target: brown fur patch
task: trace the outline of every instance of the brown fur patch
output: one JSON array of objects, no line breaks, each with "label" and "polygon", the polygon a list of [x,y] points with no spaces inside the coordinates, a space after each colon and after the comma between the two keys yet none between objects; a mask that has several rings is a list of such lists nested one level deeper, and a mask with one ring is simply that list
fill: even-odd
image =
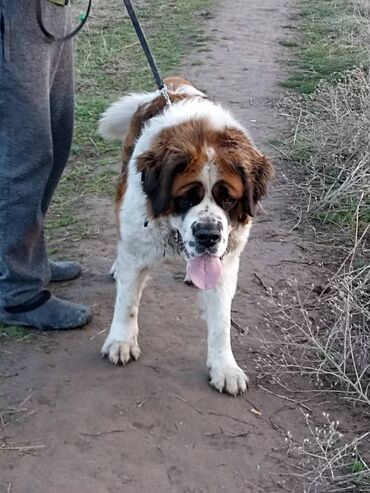
[{"label": "brown fur patch", "polygon": [[250,217],[254,216],[256,206],[261,199],[266,194],[268,182],[273,177],[273,169],[271,163],[255,147],[242,131],[235,129],[227,129],[219,134],[216,150],[217,155],[215,162],[219,169],[221,174],[229,184],[237,187],[242,185],[242,194],[238,204],[230,213],[231,219],[240,223],[247,223]]},{"label": "brown fur patch", "polygon": [[169,91],[175,91],[180,87],[185,85],[189,86],[194,87],[193,84],[186,80],[178,76],[172,76],[174,77],[169,77],[164,79],[163,81],[165,85]]}]

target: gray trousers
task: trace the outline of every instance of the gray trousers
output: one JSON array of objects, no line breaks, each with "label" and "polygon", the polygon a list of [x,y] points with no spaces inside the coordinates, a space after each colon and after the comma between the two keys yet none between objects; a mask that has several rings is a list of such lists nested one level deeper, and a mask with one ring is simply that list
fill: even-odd
[{"label": "gray trousers", "polygon": [[[50,273],[45,242],[43,222],[53,194],[65,167],[71,147],[73,124],[73,59],[71,42],[61,43],[50,43],[42,33],[36,21],[35,0],[0,0],[0,306],[10,306],[23,303],[39,293],[50,280]],[[42,0],[43,20],[48,30],[58,36],[62,36],[70,30],[70,9],[53,4],[46,0]]]}]

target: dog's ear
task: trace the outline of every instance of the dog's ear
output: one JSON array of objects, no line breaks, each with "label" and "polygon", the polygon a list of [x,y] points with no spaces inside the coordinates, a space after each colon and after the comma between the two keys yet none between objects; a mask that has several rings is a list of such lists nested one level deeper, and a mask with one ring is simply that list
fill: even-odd
[{"label": "dog's ear", "polygon": [[155,151],[148,151],[144,153],[137,158],[137,168],[141,173],[141,178],[143,189],[150,201],[153,216],[157,217],[168,212],[171,201],[171,190],[174,179],[176,175],[184,170],[186,166],[186,157],[181,153],[165,149],[161,152]]},{"label": "dog's ear", "polygon": [[273,175],[273,167],[269,160],[264,156],[253,150],[253,152],[249,153],[248,160],[245,164],[239,164],[239,171],[244,187],[244,194],[242,200],[242,211],[239,220],[244,223],[247,219],[247,216],[254,216],[258,202],[266,195],[268,183]]},{"label": "dog's ear", "polygon": [[238,216],[239,223],[246,223],[249,217],[253,217],[258,203],[267,192],[267,186],[269,181],[273,175],[273,169],[271,163],[254,146],[247,134],[243,131],[229,128],[223,131],[219,139],[219,143],[222,151],[227,153],[225,159],[233,163],[233,171],[239,176],[243,186],[243,195],[239,205]]}]

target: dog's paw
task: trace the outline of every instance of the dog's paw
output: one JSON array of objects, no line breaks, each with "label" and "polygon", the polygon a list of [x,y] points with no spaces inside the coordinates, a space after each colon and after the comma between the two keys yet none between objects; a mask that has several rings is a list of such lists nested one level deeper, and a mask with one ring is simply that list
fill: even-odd
[{"label": "dog's paw", "polygon": [[131,360],[136,360],[140,357],[141,353],[139,346],[136,341],[132,343],[122,341],[110,340],[107,339],[102,348],[101,353],[103,357],[107,357],[114,365],[120,364],[125,365]]},{"label": "dog's paw", "polygon": [[234,396],[244,393],[248,386],[248,377],[240,367],[235,364],[226,363],[224,364],[211,366],[210,371],[210,385],[220,392],[226,392]]}]

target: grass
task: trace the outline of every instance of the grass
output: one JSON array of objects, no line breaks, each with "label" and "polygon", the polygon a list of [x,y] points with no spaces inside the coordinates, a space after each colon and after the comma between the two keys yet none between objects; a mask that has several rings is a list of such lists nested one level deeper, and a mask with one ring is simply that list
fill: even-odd
[{"label": "grass", "polygon": [[[104,141],[96,134],[96,126],[99,116],[109,103],[127,91],[140,90],[150,90],[155,88],[151,73],[139,43],[128,18],[124,14],[121,2],[110,0],[111,12],[100,18],[101,12],[96,14],[97,21],[93,23],[82,34],[76,44],[76,86],[77,90],[76,113],[76,128],[73,155],[98,156],[118,147]],[[202,47],[206,40],[201,31],[201,9],[210,4],[209,0],[182,0],[174,2],[170,0],[156,1],[152,0],[140,6],[138,13],[152,50],[163,76],[170,74],[180,63],[184,54],[191,49]],[[104,10],[105,14],[108,8],[105,4]]]},{"label": "grass", "polygon": [[288,42],[284,45],[292,47],[295,56],[292,65],[292,73],[288,79],[281,84],[285,87],[307,95],[312,93],[320,82],[324,80],[334,83],[340,80],[344,72],[358,66],[369,67],[370,63],[369,51],[366,45],[370,38],[369,34],[368,13],[366,9],[362,10],[358,3],[345,0],[300,0],[298,7],[301,20],[299,34],[296,40]]},{"label": "grass", "polygon": [[[313,94],[303,97],[290,95],[281,104],[281,108],[292,127],[292,134],[285,142],[284,155],[294,162],[304,167],[305,177],[304,182],[296,184],[308,201],[303,215],[307,218],[334,225],[338,231],[351,237],[356,223],[361,233],[370,222],[370,171],[369,167],[370,153],[370,73],[361,67],[342,75],[342,80],[335,86],[326,82],[321,83]],[[358,213],[358,223],[355,222]]]},{"label": "grass", "polygon": [[28,329],[18,326],[15,325],[11,326],[2,326],[0,323],[0,340],[10,339],[21,340],[32,337],[32,335]]},{"label": "grass", "polygon": [[291,125],[292,133],[282,150],[288,159],[304,166],[307,180],[298,185],[307,198],[307,211],[309,216],[324,223],[331,223],[341,230],[346,230],[351,234],[359,202],[359,227],[361,232],[370,221],[370,176],[368,164],[370,157],[370,138],[369,134],[370,116],[370,5],[362,0],[300,0],[298,4],[300,34],[297,38],[297,46],[292,48],[294,56],[291,65],[291,75],[282,85],[294,90],[282,103],[282,110]]}]

